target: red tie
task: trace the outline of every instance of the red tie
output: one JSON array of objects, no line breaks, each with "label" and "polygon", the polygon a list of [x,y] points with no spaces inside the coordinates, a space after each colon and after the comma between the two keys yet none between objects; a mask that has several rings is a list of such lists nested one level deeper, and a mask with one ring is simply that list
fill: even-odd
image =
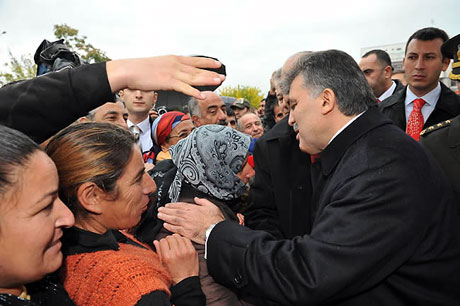
[{"label": "red tie", "polygon": [[319,161],[320,157],[320,154],[311,154],[310,156],[311,160],[311,164],[315,163],[315,162]]},{"label": "red tie", "polygon": [[413,137],[414,139],[418,141],[420,137],[420,133],[423,129],[424,121],[423,115],[421,111],[423,106],[424,106],[425,102],[423,99],[415,99],[413,102],[413,109],[411,112],[407,123],[406,132],[409,136]]},{"label": "red tie", "polygon": [[377,103],[380,103],[381,101],[381,100],[377,98]]}]

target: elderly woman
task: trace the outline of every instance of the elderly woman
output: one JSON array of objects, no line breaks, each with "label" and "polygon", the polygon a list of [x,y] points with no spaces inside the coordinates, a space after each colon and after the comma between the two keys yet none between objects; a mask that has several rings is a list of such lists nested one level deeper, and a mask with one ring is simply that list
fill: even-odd
[{"label": "elderly woman", "polygon": [[204,298],[198,278],[198,262],[196,253],[190,241],[179,236],[172,236],[158,244],[164,264],[168,267],[169,273],[161,263],[160,259],[154,251],[124,231],[135,226],[139,221],[143,212],[147,210],[150,195],[156,190],[155,184],[144,170],[144,164],[138,147],[129,131],[110,124],[102,123],[83,123],[70,126],[58,133],[47,146],[46,151],[56,164],[59,175],[59,192],[64,201],[75,214],[75,226],[65,231],[63,239],[63,250],[65,258],[60,274],[66,290],[77,305],[168,305],[172,302],[176,305],[204,305]]},{"label": "elderly woman", "polygon": [[[162,223],[156,217],[157,208],[169,202],[183,201],[193,203],[193,197],[207,198],[220,207],[225,217],[238,223],[237,211],[239,198],[244,191],[249,178],[254,175],[254,170],[248,163],[248,151],[251,137],[229,127],[217,125],[206,125],[195,129],[189,136],[170,148],[172,160],[164,161],[157,164],[153,171],[153,175],[159,187],[157,192],[158,202],[156,206],[151,208],[144,218],[142,222],[136,229],[136,236],[146,242],[172,234],[162,229]],[[204,258],[204,247],[199,245],[195,244],[200,260],[200,277],[203,290],[206,296],[206,305],[246,305],[238,296],[226,288],[214,282],[207,272],[206,262]]]},{"label": "elderly woman", "polygon": [[167,159],[171,159],[171,156],[169,152],[169,148],[180,140],[188,136],[194,128],[194,126],[189,116],[181,112],[175,111],[170,111],[156,118],[152,125],[152,137],[157,145],[162,149],[156,156],[156,162]]},{"label": "elderly woman", "polygon": [[46,275],[55,271],[60,267],[62,262],[61,244],[62,228],[73,226],[74,218],[71,212],[61,201],[58,196],[58,176],[55,165],[39,146],[22,133],[0,125],[0,305],[74,305],[63,288],[51,277]]}]

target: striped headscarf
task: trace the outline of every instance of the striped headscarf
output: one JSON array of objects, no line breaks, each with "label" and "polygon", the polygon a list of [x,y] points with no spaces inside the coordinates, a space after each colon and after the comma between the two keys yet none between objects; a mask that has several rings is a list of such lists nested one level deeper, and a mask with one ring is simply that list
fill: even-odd
[{"label": "striped headscarf", "polygon": [[190,119],[188,115],[178,111],[171,111],[163,114],[156,118],[152,125],[151,134],[152,132],[152,137],[158,146],[163,145],[173,129],[182,121]]}]

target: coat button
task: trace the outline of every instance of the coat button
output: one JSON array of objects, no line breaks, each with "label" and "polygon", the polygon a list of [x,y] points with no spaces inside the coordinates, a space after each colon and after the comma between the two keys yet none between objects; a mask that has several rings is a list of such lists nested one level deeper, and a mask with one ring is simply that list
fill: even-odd
[{"label": "coat button", "polygon": [[242,280],[242,278],[241,274],[238,273],[234,278],[234,282],[237,284],[240,284]]}]

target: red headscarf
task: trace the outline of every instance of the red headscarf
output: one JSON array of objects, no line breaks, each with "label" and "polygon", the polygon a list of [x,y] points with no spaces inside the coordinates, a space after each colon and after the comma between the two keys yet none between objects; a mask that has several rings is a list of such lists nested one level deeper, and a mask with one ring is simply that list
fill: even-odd
[{"label": "red headscarf", "polygon": [[154,122],[152,126],[152,134],[153,138],[157,144],[159,146],[163,145],[173,129],[182,121],[190,119],[188,115],[178,111],[171,111],[166,113],[165,113],[157,118]]}]

